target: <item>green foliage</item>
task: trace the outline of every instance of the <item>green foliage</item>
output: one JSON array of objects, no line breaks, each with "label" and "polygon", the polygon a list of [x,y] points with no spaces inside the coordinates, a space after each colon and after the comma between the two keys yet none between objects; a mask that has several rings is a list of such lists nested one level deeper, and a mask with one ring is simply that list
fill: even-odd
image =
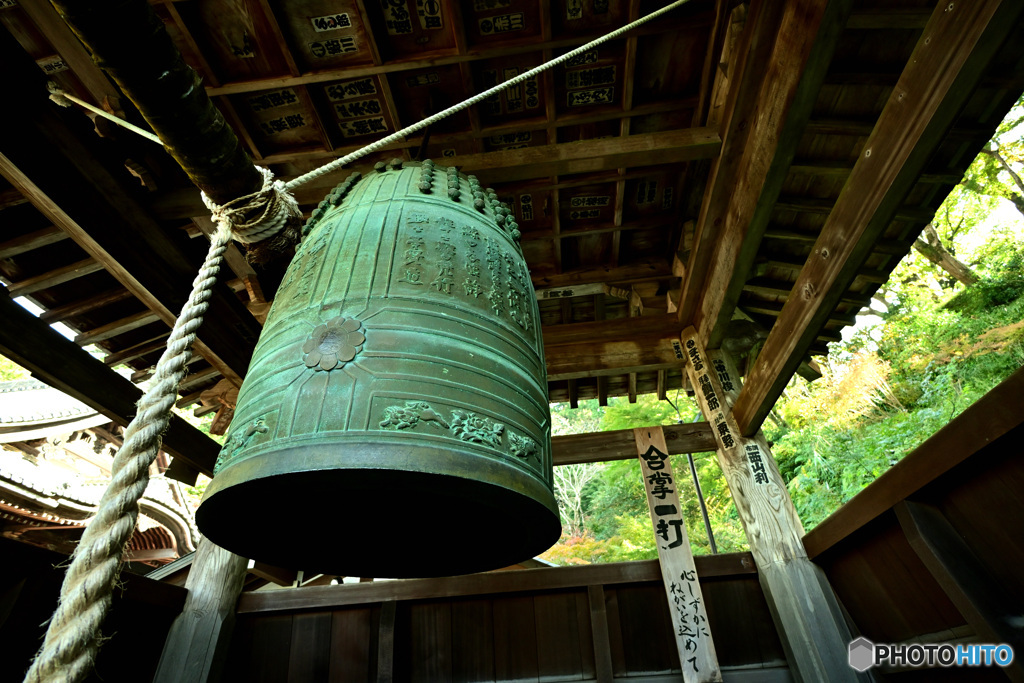
[{"label": "green foliage", "polygon": [[3,356],[0,356],[0,381],[10,381],[30,378],[31,375],[29,371]]},{"label": "green foliage", "polygon": [[[931,222],[942,244],[978,275],[980,282],[965,288],[914,250],[896,268],[890,280],[880,291],[885,309],[878,324],[861,326],[847,343],[833,345],[824,377],[810,384],[795,377],[775,409],[786,419],[782,427],[767,422],[764,429],[797,511],[809,531],[1010,374],[1024,366],[1024,183],[1018,181],[1024,164],[1024,98],[999,129],[990,149],[1000,154],[981,154]],[[556,563],[570,564],[647,559],[657,554],[638,462],[633,458],[608,464],[582,491],[583,531],[575,538],[566,537],[545,556]],[[640,396],[635,404],[616,398],[603,410],[592,400],[573,412],[566,406],[553,406],[554,433],[574,433],[690,422],[698,415],[696,404],[684,396],[672,398],[679,410],[653,396]],[[746,540],[723,476],[713,454],[695,454],[695,465],[720,553],[746,549]],[[679,491],[691,547],[695,555],[710,552],[686,457],[673,455],[674,482]]]}]

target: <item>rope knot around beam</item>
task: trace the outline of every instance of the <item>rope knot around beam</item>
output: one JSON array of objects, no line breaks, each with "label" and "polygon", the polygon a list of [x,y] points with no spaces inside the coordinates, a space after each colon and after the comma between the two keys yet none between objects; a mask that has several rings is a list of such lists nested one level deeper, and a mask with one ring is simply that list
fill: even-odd
[{"label": "rope knot around beam", "polygon": [[215,204],[206,194],[202,193],[203,202],[211,212],[211,216],[216,223],[229,226],[234,239],[239,242],[250,244],[268,239],[279,233],[290,225],[296,225],[302,220],[302,213],[296,200],[290,193],[283,181],[275,179],[271,171],[263,167],[256,167],[263,177],[262,187],[256,192],[236,198],[222,205]]}]

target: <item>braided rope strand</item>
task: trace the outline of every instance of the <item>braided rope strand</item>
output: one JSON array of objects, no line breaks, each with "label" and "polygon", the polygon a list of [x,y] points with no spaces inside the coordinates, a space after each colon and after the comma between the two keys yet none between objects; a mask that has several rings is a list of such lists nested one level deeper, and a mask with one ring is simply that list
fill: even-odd
[{"label": "braided rope strand", "polygon": [[372,143],[360,149],[285,183],[285,187],[290,190],[343,167],[348,164],[421,130],[453,114],[457,113],[506,89],[530,79],[538,74],[608,41],[619,37],[629,31],[662,15],[688,2],[688,0],[675,0],[674,2],[550,61],[544,63],[457,104]]},{"label": "braided rope strand", "polygon": [[25,683],[71,683],[82,679],[91,669],[100,643],[99,628],[109,608],[114,586],[126,546],[135,528],[139,501],[149,483],[149,468],[159,452],[162,433],[167,429],[179,382],[184,376],[196,333],[202,322],[223,255],[231,239],[230,223],[220,221],[202,267],[194,282],[191,294],[172,330],[166,350],[158,362],[153,382],[138,403],[138,412],[126,429],[124,440],[113,461],[111,481],[100,502],[98,513],[85,529],[62,585],[59,605],[50,620],[42,648],[26,674]]}]

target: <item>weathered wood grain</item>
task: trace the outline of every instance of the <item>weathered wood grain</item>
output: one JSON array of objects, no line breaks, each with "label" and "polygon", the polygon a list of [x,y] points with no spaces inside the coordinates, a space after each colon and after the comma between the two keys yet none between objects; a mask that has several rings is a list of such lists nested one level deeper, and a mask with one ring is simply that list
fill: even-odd
[{"label": "weathered wood grain", "polygon": [[189,593],[183,612],[172,625],[154,679],[154,683],[206,683],[219,680],[227,655],[235,618],[235,606],[243,584],[248,561],[204,539],[199,545],[185,586]]},{"label": "weathered wood grain", "polygon": [[997,0],[981,0],[972,3],[938,4],[824,226],[786,304],[763,347],[735,406],[736,419],[744,435],[755,433],[818,334],[822,326],[899,207],[916,178],[954,120],[1024,8],[1020,3]]},{"label": "weathered wood grain", "polygon": [[792,668],[801,681],[844,681],[867,680],[869,675],[859,676],[847,664],[846,648],[851,636],[835,598],[822,571],[808,560],[802,542],[803,528],[767,443],[761,431],[752,437],[741,436],[730,403],[741,390],[739,377],[728,358],[723,353],[709,354],[700,343],[695,328],[689,327],[681,337],[688,360],[686,368],[703,414],[712,427],[718,444],[717,457],[727,481],[759,572],[759,578]]},{"label": "weathered wood grain", "polygon": [[672,621],[672,628],[685,683],[721,682],[722,678],[714,643],[707,617],[707,610],[697,576],[697,571],[689,540],[678,491],[668,454],[665,437],[660,427],[633,429],[635,444],[659,557],[659,562]]}]

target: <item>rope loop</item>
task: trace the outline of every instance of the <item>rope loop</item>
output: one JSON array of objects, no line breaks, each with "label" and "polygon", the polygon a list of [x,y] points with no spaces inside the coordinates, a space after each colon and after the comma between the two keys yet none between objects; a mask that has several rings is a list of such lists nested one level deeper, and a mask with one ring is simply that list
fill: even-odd
[{"label": "rope loop", "polygon": [[236,198],[222,205],[215,204],[204,192],[201,197],[216,223],[229,226],[236,241],[248,244],[265,240],[277,234],[291,223],[296,223],[302,219],[302,213],[297,202],[282,180],[275,180],[273,173],[268,169],[263,167],[257,167],[263,178],[262,188],[256,192]]}]

